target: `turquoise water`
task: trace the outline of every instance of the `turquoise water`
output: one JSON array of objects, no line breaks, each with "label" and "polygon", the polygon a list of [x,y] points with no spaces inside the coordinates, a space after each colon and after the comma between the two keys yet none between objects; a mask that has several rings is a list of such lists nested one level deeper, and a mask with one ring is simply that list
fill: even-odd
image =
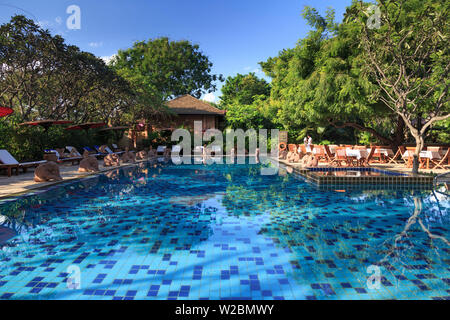
[{"label": "turquoise water", "polygon": [[[273,176],[261,176],[259,165],[142,165],[124,169],[54,188],[41,193],[0,204],[0,299],[415,299],[448,299],[450,295],[449,258],[449,200],[443,195],[429,191],[394,191],[322,190],[283,170]],[[369,279],[376,268],[380,272],[379,277]],[[76,284],[68,287],[68,281]]]}]

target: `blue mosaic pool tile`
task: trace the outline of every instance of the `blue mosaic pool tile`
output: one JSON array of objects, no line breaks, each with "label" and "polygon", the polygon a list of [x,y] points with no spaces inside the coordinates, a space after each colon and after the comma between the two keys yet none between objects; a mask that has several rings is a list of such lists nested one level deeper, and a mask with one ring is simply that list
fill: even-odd
[{"label": "blue mosaic pool tile", "polygon": [[[414,210],[411,195],[406,193],[388,193],[318,191],[314,187],[290,177],[249,175],[252,169],[248,166],[235,167],[219,166],[208,168],[199,165],[195,174],[192,167],[160,167],[158,173],[151,168],[131,169],[131,176],[119,171],[117,180],[101,176],[78,183],[71,183],[61,188],[53,188],[50,195],[44,191],[29,197],[23,207],[26,219],[32,219],[34,227],[23,231],[23,236],[11,239],[8,243],[11,253],[0,254],[0,299],[42,298],[69,299],[73,298],[122,300],[141,299],[292,299],[445,299],[450,296],[448,272],[450,251],[434,240],[432,247],[426,234],[416,225],[409,230],[408,239],[396,242],[403,261],[399,261],[395,255],[385,257],[392,249],[394,236],[400,233]],[[448,217],[439,213],[439,209],[422,192],[423,220],[434,234],[449,237]],[[372,264],[382,266],[381,289],[371,290],[365,285],[368,275],[366,268]],[[83,290],[68,290],[66,283],[70,276],[66,268],[72,264],[80,266]],[[52,239],[44,236],[47,227],[52,229]],[[12,203],[0,203],[2,209]],[[441,210],[449,207],[441,203]]]}]

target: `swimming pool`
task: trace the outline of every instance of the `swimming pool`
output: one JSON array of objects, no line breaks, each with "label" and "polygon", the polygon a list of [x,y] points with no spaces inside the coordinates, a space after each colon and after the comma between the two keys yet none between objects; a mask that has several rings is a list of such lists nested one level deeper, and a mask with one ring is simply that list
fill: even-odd
[{"label": "swimming pool", "polygon": [[[0,204],[0,224],[3,229],[3,236],[0,228],[0,299],[291,299],[448,299],[450,295],[450,249],[444,239],[450,239],[449,224],[450,203],[445,196],[428,191],[400,191],[322,190],[281,170],[277,176],[262,176],[258,165],[164,165],[142,164],[136,167],[125,168],[74,183],[67,183],[36,194]],[[79,279],[82,288],[68,287],[68,279]],[[431,239],[428,233],[443,238]],[[379,272],[379,278],[369,278]],[[417,220],[409,219],[414,213]]]}]

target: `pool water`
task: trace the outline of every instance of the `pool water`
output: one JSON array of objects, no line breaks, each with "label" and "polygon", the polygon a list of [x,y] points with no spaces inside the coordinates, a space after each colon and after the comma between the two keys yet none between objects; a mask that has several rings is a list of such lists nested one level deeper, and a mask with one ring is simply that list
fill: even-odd
[{"label": "pool water", "polygon": [[260,176],[260,165],[164,165],[142,164],[137,167],[126,168],[54,188],[48,191],[0,204],[0,299],[7,299],[305,299],[448,299],[450,295],[449,201],[446,196],[428,191],[370,191],[320,190],[295,175],[281,170],[278,175]]}]

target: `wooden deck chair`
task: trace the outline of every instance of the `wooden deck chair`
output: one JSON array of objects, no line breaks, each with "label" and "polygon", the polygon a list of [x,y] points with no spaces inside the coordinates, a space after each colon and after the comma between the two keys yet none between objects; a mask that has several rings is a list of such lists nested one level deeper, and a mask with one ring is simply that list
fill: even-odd
[{"label": "wooden deck chair", "polygon": [[405,163],[408,168],[412,168],[413,164],[413,162],[414,156],[413,156],[415,151],[415,147],[405,147],[406,150],[403,154],[402,152],[402,157],[405,162]]},{"label": "wooden deck chair", "polygon": [[288,150],[289,152],[293,152],[296,151],[297,147],[297,145],[295,144],[288,144]]},{"label": "wooden deck chair", "polygon": [[333,160],[331,164],[336,164],[336,166],[341,167],[343,161],[345,164],[345,166],[349,166],[349,161],[346,152],[346,147],[337,147],[336,150],[335,157]]},{"label": "wooden deck chair", "polygon": [[[374,163],[379,163],[383,162],[383,156],[381,152],[380,151],[381,147],[379,146],[370,146],[371,150],[371,152],[373,148],[374,150],[374,152],[372,156],[371,162]],[[377,158],[377,160],[374,159]]]},{"label": "wooden deck chair", "polygon": [[391,163],[399,164],[402,163],[403,160],[404,162],[403,155],[406,151],[405,147],[403,146],[399,146],[397,150],[397,151],[392,158],[390,158],[388,163],[390,164]]},{"label": "wooden deck chair", "polygon": [[332,164],[335,159],[335,157],[332,153],[329,146],[328,145],[324,145],[324,148],[327,160],[330,165]]},{"label": "wooden deck chair", "polygon": [[365,159],[361,159],[360,161],[362,166],[370,166],[370,162],[371,162],[375,152],[376,148],[371,148],[367,158]]},{"label": "wooden deck chair", "polygon": [[313,151],[315,150],[314,156],[315,155],[317,157],[319,162],[328,162],[326,152],[325,154],[324,146],[322,145],[316,145],[315,147],[314,145]]},{"label": "wooden deck chair", "polygon": [[434,167],[436,169],[440,169],[438,168],[445,169],[445,167],[450,167],[450,147],[445,154],[441,159],[430,159],[430,161]]}]

